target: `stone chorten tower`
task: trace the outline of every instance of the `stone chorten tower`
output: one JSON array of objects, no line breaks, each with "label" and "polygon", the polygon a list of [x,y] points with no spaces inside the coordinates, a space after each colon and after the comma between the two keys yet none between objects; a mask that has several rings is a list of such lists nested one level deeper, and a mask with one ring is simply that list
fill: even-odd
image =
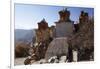
[{"label": "stone chorten tower", "polygon": [[64,9],[58,12],[59,14],[60,19],[56,22],[55,21],[56,27],[56,37],[65,37],[70,36],[73,32],[73,21],[70,20],[70,11],[69,11],[66,9],[68,8]]},{"label": "stone chorten tower", "polygon": [[60,20],[57,22],[66,22],[64,21],[68,22],[71,22],[70,17],[70,11],[69,11],[66,9],[68,8],[64,9],[60,11],[59,12]]},{"label": "stone chorten tower", "polygon": [[48,24],[44,18],[42,21],[38,22],[38,29],[36,31],[36,42],[38,43],[48,41],[50,37],[50,30],[48,26]]}]

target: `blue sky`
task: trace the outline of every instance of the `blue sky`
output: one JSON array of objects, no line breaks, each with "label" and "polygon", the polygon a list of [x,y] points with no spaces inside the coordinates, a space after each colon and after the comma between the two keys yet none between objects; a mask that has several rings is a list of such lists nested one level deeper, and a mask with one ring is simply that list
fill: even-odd
[{"label": "blue sky", "polygon": [[79,15],[80,15],[80,11],[84,10],[84,11],[89,13],[89,16],[93,16],[94,14],[94,9],[93,8],[89,8],[75,7],[61,6],[54,6],[40,5],[36,5],[32,4],[34,5],[30,4],[31,5],[27,4],[15,4],[15,29],[30,29],[37,28],[38,27],[37,23],[40,22],[44,17],[48,23],[49,26],[54,25],[55,25],[54,21],[55,22],[59,20],[59,16],[58,12],[63,9],[66,8],[68,8],[69,12],[70,10],[71,16],[70,14],[70,19],[74,21],[78,21]]}]

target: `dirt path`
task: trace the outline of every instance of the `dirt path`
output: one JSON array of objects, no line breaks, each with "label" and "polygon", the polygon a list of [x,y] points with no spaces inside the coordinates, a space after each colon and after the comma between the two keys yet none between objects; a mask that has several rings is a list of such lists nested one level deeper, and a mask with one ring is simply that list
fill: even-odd
[{"label": "dirt path", "polygon": [[24,65],[24,60],[27,58],[23,57],[25,58],[15,58],[14,66],[15,65]]}]

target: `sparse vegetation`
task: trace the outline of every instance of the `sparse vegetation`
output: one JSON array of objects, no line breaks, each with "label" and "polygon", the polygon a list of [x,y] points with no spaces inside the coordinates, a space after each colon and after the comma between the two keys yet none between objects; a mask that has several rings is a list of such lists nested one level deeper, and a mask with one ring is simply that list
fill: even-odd
[{"label": "sparse vegetation", "polygon": [[29,55],[28,50],[29,52],[30,46],[29,45],[22,42],[17,42],[15,45],[15,58],[18,57],[27,57]]}]

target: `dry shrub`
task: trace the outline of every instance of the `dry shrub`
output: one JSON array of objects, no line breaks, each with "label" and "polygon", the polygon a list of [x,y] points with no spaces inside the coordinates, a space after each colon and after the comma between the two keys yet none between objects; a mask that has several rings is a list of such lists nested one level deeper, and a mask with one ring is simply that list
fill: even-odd
[{"label": "dry shrub", "polygon": [[28,44],[22,42],[19,42],[15,43],[15,57],[25,57],[29,55],[28,51],[29,51],[30,48]]}]

